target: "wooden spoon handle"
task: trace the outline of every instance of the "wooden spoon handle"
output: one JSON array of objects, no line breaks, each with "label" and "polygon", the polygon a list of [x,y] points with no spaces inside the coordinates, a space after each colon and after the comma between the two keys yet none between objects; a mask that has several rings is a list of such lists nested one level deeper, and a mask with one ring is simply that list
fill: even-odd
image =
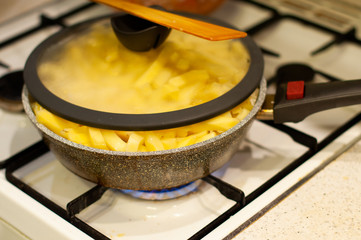
[{"label": "wooden spoon handle", "polygon": [[174,29],[190,34],[206,39],[213,41],[225,40],[230,39],[243,38],[248,35],[244,32],[240,31],[205,22],[182,16],[164,11],[159,10],[132,3],[122,0],[92,0],[95,2],[101,3],[118,9],[147,20]]}]

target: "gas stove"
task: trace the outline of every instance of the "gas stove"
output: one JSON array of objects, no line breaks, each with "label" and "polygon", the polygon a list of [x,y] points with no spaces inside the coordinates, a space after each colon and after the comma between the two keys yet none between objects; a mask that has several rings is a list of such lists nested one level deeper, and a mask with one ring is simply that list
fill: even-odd
[{"label": "gas stove", "polygon": [[[166,200],[156,200],[185,190],[183,188],[168,192],[139,192],[133,193],[105,188],[81,179],[63,167],[45,145],[37,132],[23,112],[0,111],[0,127],[2,135],[0,149],[0,218],[2,239],[11,235],[16,239],[70,239],[170,239],[232,239],[286,196],[361,138],[361,111],[358,105],[319,112],[298,123],[277,124],[267,120],[256,120],[246,138],[230,161],[219,170],[188,187],[189,193],[184,196]],[[256,0],[235,1],[228,1],[211,15],[247,32],[263,50],[265,62],[265,77],[268,81],[270,95],[274,92],[279,70],[296,65],[301,73],[312,71],[312,82],[344,81],[360,78],[361,72],[358,61],[361,57],[361,5],[358,1],[346,0],[341,1],[277,0],[270,1]],[[85,20],[114,12],[111,8],[81,0],[38,0],[32,7],[25,1],[15,1],[23,10],[12,15],[4,15],[0,20],[0,76],[7,76],[22,70],[26,59],[37,44],[58,30]],[[154,200],[138,198],[141,194]],[[9,76],[7,81],[16,81]]]}]

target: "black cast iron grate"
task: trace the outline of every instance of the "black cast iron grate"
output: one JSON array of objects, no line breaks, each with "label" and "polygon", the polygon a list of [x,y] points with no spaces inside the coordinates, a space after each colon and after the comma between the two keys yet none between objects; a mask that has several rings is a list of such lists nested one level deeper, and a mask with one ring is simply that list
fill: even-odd
[{"label": "black cast iron grate", "polygon": [[[338,137],[353,126],[361,121],[361,112],[359,114],[327,136],[323,141],[317,142],[316,138],[299,131],[283,124],[275,124],[269,121],[263,122],[287,134],[295,141],[309,149],[304,154],[295,159],[288,165],[258,188],[246,196],[242,191],[231,185],[211,175],[202,180],[217,188],[221,194],[225,197],[235,201],[235,205],[219,216],[206,226],[195,233],[190,239],[201,239],[259,196],[273,186],[287,175],[313,156]],[[96,239],[108,239],[105,235],[88,225],[76,216],[80,212],[101,198],[107,188],[100,186],[96,186],[68,203],[67,208],[65,209],[56,204],[15,176],[14,172],[18,169],[23,167],[49,151],[43,142],[41,141],[0,163],[0,168],[6,168],[6,178],[13,184],[52,211],[90,236]],[[266,9],[272,12],[272,16],[258,25],[246,30],[250,36],[276,22],[286,18],[291,18],[301,22],[329,32],[334,35],[334,40],[326,44],[313,52],[313,55],[317,54],[336,44],[346,41],[350,41],[361,45],[360,40],[356,39],[354,29],[345,34],[341,34],[295,16],[281,14],[277,11],[265,5],[260,4],[251,0],[246,0],[250,3]],[[0,49],[5,47],[46,27],[54,25],[66,27],[62,20],[97,5],[93,3],[90,3],[73,10],[59,17],[53,19],[46,16],[40,16],[42,20],[40,25],[12,38],[0,43]],[[280,57],[279,53],[271,51],[267,49],[262,49],[264,54],[270,55],[274,57]],[[338,81],[339,79],[316,70],[316,73],[323,75],[331,81]],[[9,69],[6,63],[1,62],[0,67]]]},{"label": "black cast iron grate", "polygon": [[[17,170],[23,167],[49,151],[49,150],[43,141],[39,141],[39,142],[17,154],[11,158],[11,162],[6,169],[6,177],[8,181],[12,183],[21,190],[38,201],[52,211],[90,236],[96,239],[109,239],[100,232],[81,220],[76,215],[89,206],[99,200],[108,189],[109,188],[98,185],[94,187],[68,203],[66,209],[61,207],[40,193],[24,182],[14,174]],[[213,186],[225,197],[236,202],[232,207],[206,226],[191,238],[194,239],[200,239],[241,209],[245,204],[245,194],[237,188],[211,175],[210,175],[203,178],[202,180]]]}]

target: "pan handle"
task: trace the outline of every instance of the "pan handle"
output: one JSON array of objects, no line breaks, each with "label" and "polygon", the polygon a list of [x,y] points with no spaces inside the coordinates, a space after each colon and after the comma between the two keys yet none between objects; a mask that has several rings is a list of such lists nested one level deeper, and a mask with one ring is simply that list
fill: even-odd
[{"label": "pan handle", "polygon": [[276,95],[274,101],[273,114],[274,122],[276,123],[291,122],[298,122],[310,115],[317,112],[329,109],[352,105],[361,104],[361,79],[359,80],[338,81],[325,83],[305,83],[301,81],[290,82],[281,84],[278,86]]}]

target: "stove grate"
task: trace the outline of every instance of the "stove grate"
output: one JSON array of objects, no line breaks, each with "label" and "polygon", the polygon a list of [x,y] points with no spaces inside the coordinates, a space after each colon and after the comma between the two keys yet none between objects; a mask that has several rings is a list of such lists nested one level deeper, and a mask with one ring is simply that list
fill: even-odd
[{"label": "stove grate", "polygon": [[44,29],[50,26],[56,26],[56,25],[64,28],[66,26],[63,22],[64,19],[78,13],[96,5],[95,3],[88,3],[76,8],[69,12],[56,18],[51,18],[44,15],[43,14],[39,16],[41,21],[39,25],[29,29],[28,30],[8,39],[4,41],[0,42],[0,49],[5,47],[32,34]]},{"label": "stove grate", "polygon": [[[50,151],[43,141],[40,141],[12,157],[10,162],[9,160],[7,166],[6,171],[6,176],[7,180],[13,184],[21,190],[58,215],[82,231],[86,233],[93,238],[101,240],[105,240],[110,239],[75,216],[78,210],[80,212],[83,206],[79,206],[75,207],[73,203],[71,203],[69,208],[71,212],[70,213],[66,210],[58,205],[25,183],[14,174],[15,171],[33,161],[38,157]],[[92,195],[89,190],[88,195]],[[76,198],[75,201],[79,202]]]},{"label": "stove grate", "polygon": [[[35,160],[40,156],[48,152],[49,150],[43,141],[41,141],[24,150],[18,154],[12,157],[6,169],[6,179],[24,192],[35,199],[58,215],[89,235],[97,239],[108,239],[107,237],[75,216],[83,210],[100,199],[109,188],[98,185],[94,187],[68,203],[66,209],[61,207],[28,185],[15,175],[15,171]],[[225,221],[234,214],[244,207],[246,201],[245,198],[245,194],[240,190],[216,177],[210,175],[202,178],[202,180],[213,186],[225,197],[236,202],[236,204],[222,214],[194,235],[191,239],[200,239]]]}]

